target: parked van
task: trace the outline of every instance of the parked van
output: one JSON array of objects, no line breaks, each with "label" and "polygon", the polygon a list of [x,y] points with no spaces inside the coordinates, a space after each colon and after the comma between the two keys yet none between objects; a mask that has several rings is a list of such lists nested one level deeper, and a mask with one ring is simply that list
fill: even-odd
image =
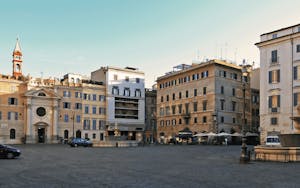
[{"label": "parked van", "polygon": [[278,136],[267,136],[266,141],[266,145],[269,146],[280,146],[280,141]]}]

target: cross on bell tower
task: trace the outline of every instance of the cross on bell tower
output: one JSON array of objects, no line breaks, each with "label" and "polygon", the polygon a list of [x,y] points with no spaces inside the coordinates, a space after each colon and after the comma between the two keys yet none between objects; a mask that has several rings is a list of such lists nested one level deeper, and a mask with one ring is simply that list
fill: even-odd
[{"label": "cross on bell tower", "polygon": [[17,78],[21,76],[22,76],[22,54],[19,42],[19,41],[18,37],[16,43],[13,53],[13,61],[12,59],[13,67],[13,76]]}]

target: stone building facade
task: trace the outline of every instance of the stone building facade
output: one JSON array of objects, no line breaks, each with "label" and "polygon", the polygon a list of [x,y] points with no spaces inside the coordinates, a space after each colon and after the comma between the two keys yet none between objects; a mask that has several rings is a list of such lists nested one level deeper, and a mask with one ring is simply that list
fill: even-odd
[{"label": "stone building facade", "polygon": [[57,143],[65,141],[71,137],[83,137],[91,139],[93,141],[104,141],[107,134],[105,130],[106,126],[106,89],[103,83],[89,80],[84,77],[77,74],[66,74],[62,80],[49,78],[48,79],[25,77],[22,73],[22,54],[18,40],[16,46],[13,52],[13,72],[12,76],[0,75],[0,143],[10,144],[29,143]]},{"label": "stone building facade", "polygon": [[[157,79],[157,128],[158,140],[165,142],[177,135],[182,130],[190,130],[193,134],[203,132],[212,132],[216,133],[223,132],[240,132],[243,127],[243,111],[245,106],[245,130],[249,130],[249,125],[251,125],[250,100],[250,75],[242,76],[242,67],[237,65],[218,60],[212,60],[198,64],[186,65],[185,64],[174,67],[174,70]],[[245,101],[243,97],[243,89],[245,89]]]},{"label": "stone building facade", "polygon": [[103,67],[91,73],[91,80],[99,82],[103,82],[106,86],[107,112],[107,131],[110,138],[112,140],[116,139],[121,140],[133,140],[142,141],[145,124],[145,88],[144,73],[140,71],[135,68],[128,67],[124,68],[113,67],[107,66],[109,67]]},{"label": "stone building facade", "polygon": [[157,142],[157,134],[156,115],[156,103],[157,93],[156,89],[146,89],[145,92],[145,135],[144,142],[147,143],[153,143]]},{"label": "stone building facade", "polygon": [[21,138],[25,136],[24,122],[26,119],[25,109],[24,102],[24,98],[23,96],[27,90],[26,83],[21,79],[17,79],[14,77],[4,75],[0,75],[0,143],[8,143],[8,142],[13,144],[21,142]]},{"label": "stone building facade", "polygon": [[83,80],[82,77],[75,79],[74,81],[69,79],[69,75],[66,75],[64,79],[60,85],[54,85],[54,91],[62,98],[59,102],[59,114],[58,118],[59,130],[59,134],[64,140],[70,137],[78,137],[87,138],[93,141],[105,141],[105,136],[107,136],[105,129],[106,121],[106,104],[105,87],[103,83],[97,82],[93,82],[89,80]]},{"label": "stone building facade", "polygon": [[300,45],[300,24],[299,24],[265,33],[260,36],[260,42],[254,44],[260,49],[260,129],[261,143],[265,143],[265,138],[269,135],[277,135],[281,133],[293,133],[295,125],[300,123],[300,113],[299,109],[300,99]]}]

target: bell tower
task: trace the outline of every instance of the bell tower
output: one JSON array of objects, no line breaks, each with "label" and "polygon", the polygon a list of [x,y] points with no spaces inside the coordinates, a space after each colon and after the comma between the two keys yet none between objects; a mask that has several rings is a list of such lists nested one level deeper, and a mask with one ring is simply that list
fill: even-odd
[{"label": "bell tower", "polygon": [[22,54],[19,42],[19,41],[18,37],[16,43],[13,53],[13,61],[12,59],[13,67],[13,73],[12,75],[17,78],[21,76],[22,76]]}]

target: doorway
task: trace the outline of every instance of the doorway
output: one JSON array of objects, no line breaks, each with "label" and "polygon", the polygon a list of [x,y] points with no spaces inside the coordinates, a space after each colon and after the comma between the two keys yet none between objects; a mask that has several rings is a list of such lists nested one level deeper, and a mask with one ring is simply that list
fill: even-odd
[{"label": "doorway", "polygon": [[45,128],[38,128],[38,143],[45,143]]},{"label": "doorway", "polygon": [[76,132],[76,138],[81,138],[81,132],[82,131],[78,130]]}]

